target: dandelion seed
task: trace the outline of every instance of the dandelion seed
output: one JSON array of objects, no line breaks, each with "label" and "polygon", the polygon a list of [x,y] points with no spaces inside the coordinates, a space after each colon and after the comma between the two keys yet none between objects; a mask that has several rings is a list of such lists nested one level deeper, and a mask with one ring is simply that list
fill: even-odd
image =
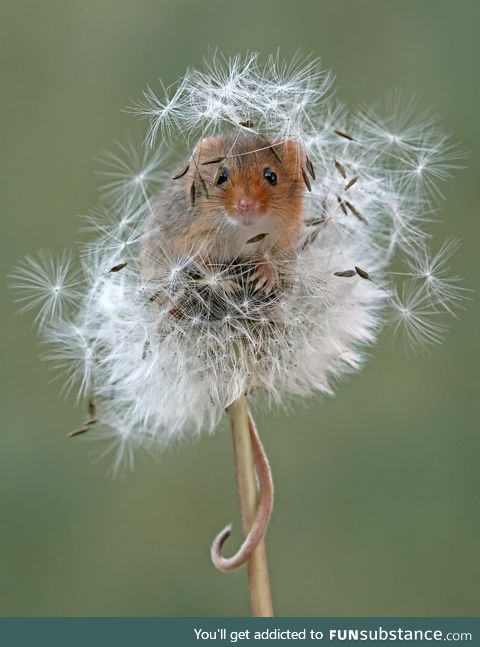
[{"label": "dandelion seed", "polygon": [[96,417],[96,406],[95,402],[93,398],[89,398],[88,403],[88,412],[91,419],[97,418]]},{"label": "dandelion seed", "polygon": [[198,177],[202,186],[202,188],[207,198],[209,198],[209,195],[207,186],[203,177],[202,177],[200,173],[198,173]]},{"label": "dandelion seed", "polygon": [[312,219],[305,222],[305,225],[309,227],[316,227],[325,223],[325,219],[323,218],[315,218],[317,219]]},{"label": "dandelion seed", "polygon": [[95,350],[98,340],[90,338],[90,330],[71,322],[59,320],[44,330],[44,342],[49,345],[51,350],[45,353],[44,357],[53,363],[58,371],[63,374],[62,383],[62,393],[68,394],[76,385],[78,398],[85,396],[91,390],[95,365]]},{"label": "dandelion seed", "polygon": [[97,419],[91,419],[86,422],[83,427],[75,431],[69,433],[67,437],[76,437],[83,434],[88,432],[98,421]]},{"label": "dandelion seed", "polygon": [[404,158],[404,170],[399,170],[406,190],[415,191],[425,191],[427,198],[442,198],[443,195],[437,183],[439,181],[444,181],[450,177],[452,170],[462,167],[456,162],[463,157],[454,147],[448,146],[442,141],[437,145],[433,145],[427,140],[423,146],[417,151]]},{"label": "dandelion seed", "polygon": [[164,135],[168,135],[169,131],[181,121],[185,104],[184,95],[185,89],[188,83],[187,75],[177,87],[172,95],[169,88],[167,88],[161,84],[161,88],[163,93],[163,98],[159,98],[150,86],[144,91],[142,100],[133,105],[130,111],[139,117],[150,120],[150,124],[145,141],[152,147],[159,131]]},{"label": "dandelion seed", "polygon": [[352,277],[356,276],[356,272],[353,270],[346,270],[344,271],[340,271],[334,272],[334,275],[340,277]]},{"label": "dandelion seed", "polygon": [[150,346],[150,341],[151,340],[147,339],[144,344],[142,351],[142,359],[144,360],[146,359],[149,352]]},{"label": "dandelion seed", "polygon": [[357,175],[356,177],[352,178],[345,186],[344,190],[346,191],[350,189],[351,187],[355,185],[359,178]]},{"label": "dandelion seed", "polygon": [[346,171],[344,167],[340,162],[336,161],[335,162],[335,167],[342,177],[342,178],[346,179],[347,177]]},{"label": "dandelion seed", "polygon": [[73,438],[71,437],[76,437],[85,433],[89,431],[89,427],[83,427],[68,434],[68,437]]},{"label": "dandelion seed", "polygon": [[144,189],[154,190],[165,177],[163,167],[167,159],[166,155],[160,148],[155,150],[140,150],[129,140],[125,143],[116,140],[114,149],[110,151],[104,150],[98,159],[102,167],[96,174],[101,183],[101,192],[106,201],[123,200],[126,193],[135,194],[141,194]]},{"label": "dandelion seed", "polygon": [[370,277],[368,272],[357,266],[355,266],[355,271],[357,275],[364,279],[369,280],[370,280]]},{"label": "dandelion seed", "polygon": [[225,158],[224,156],[216,156],[206,160],[201,163],[203,165],[207,165],[214,164],[222,162]]},{"label": "dandelion seed", "polygon": [[312,188],[310,182],[306,173],[304,169],[302,167],[302,174],[303,180],[309,192],[313,191],[312,190]]},{"label": "dandelion seed", "polygon": [[387,94],[384,105],[376,105],[372,107],[365,107],[358,116],[357,127],[361,135],[361,139],[370,141],[370,145],[380,149],[384,147],[390,149],[414,151],[419,150],[422,146],[424,138],[427,133],[435,140],[441,137],[437,128],[437,119],[427,111],[415,116],[415,102],[413,98],[407,99],[398,91],[394,91]]},{"label": "dandelion seed", "polygon": [[345,205],[346,204],[338,195],[337,197],[337,201],[344,215],[348,216],[348,212]]},{"label": "dandelion seed", "polygon": [[24,312],[33,309],[38,309],[35,321],[40,328],[57,318],[61,318],[67,309],[76,305],[82,294],[80,273],[72,270],[72,256],[65,252],[57,259],[53,258],[48,252],[40,251],[37,258],[28,256],[21,262],[10,276],[12,288],[18,291],[19,296],[15,301],[21,305],[19,312]]},{"label": "dandelion seed", "polygon": [[259,242],[265,238],[268,234],[269,233],[262,233],[255,236],[248,240],[247,240],[245,244],[251,244]]},{"label": "dandelion seed", "polygon": [[174,176],[173,175],[172,179],[175,180],[179,179],[186,175],[191,165],[187,164],[184,169]]},{"label": "dandelion seed", "polygon": [[408,287],[403,289],[401,293],[394,296],[391,302],[393,311],[391,320],[396,331],[401,330],[405,333],[408,343],[414,347],[426,344],[439,343],[446,333],[447,329],[445,325],[439,321],[439,312],[431,303],[424,290],[412,287]]},{"label": "dandelion seed", "polygon": [[448,277],[450,257],[457,252],[461,244],[459,240],[446,240],[435,255],[431,255],[426,247],[422,245],[419,250],[412,250],[407,260],[407,265],[412,278],[423,281],[424,287],[434,303],[446,310],[453,315],[456,308],[465,297],[466,290],[458,284],[460,280],[459,276]]},{"label": "dandelion seed", "polygon": [[342,131],[338,130],[334,130],[334,133],[341,137],[342,137],[350,141],[354,141],[354,138],[350,135]]},{"label": "dandelion seed", "polygon": [[127,266],[128,264],[127,262],[123,262],[112,267],[109,271],[115,273],[121,270]]},{"label": "dandelion seed", "polygon": [[351,202],[347,201],[344,201],[345,206],[351,211],[353,215],[354,215],[360,220],[366,224],[368,224],[368,222],[366,219]]}]

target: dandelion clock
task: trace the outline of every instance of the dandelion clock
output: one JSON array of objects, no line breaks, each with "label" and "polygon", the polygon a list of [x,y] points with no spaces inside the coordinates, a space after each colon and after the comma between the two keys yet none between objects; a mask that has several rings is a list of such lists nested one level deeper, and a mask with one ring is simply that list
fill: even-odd
[{"label": "dandelion clock", "polygon": [[313,59],[285,62],[275,55],[263,62],[255,54],[227,59],[215,54],[201,69],[190,69],[172,88],[148,89],[130,110],[149,124],[143,148],[123,143],[102,157],[103,189],[98,208],[87,215],[89,238],[76,255],[65,253],[56,260],[45,252],[25,259],[14,272],[12,281],[23,309],[36,308],[39,331],[48,348],[48,358],[64,371],[64,389],[75,389],[88,406],[87,420],[72,436],[99,436],[115,447],[115,466],[131,462],[136,448],[158,451],[181,438],[214,432],[225,412],[231,421],[244,535],[243,545],[232,555],[228,550],[229,526],[216,535],[211,548],[212,562],[223,572],[247,566],[253,615],[273,615],[264,540],[273,505],[273,477],[249,406],[270,406],[320,394],[332,395],[341,377],[361,369],[365,353],[388,323],[405,334],[409,344],[439,342],[445,330],[444,315],[453,314],[464,293],[456,278],[448,276],[448,262],[459,243],[449,240],[432,253],[430,235],[425,229],[441,194],[438,184],[458,165],[458,154],[430,115],[415,116],[413,104],[393,94],[382,104],[351,113],[331,96],[332,77]]}]

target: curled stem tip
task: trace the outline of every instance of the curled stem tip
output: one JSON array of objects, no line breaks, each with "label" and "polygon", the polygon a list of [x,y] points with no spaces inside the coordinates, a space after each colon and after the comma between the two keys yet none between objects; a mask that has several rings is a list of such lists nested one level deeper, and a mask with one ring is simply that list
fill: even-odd
[{"label": "curled stem tip", "polygon": [[248,409],[248,428],[252,445],[253,458],[257,482],[258,502],[253,522],[241,546],[233,556],[227,558],[222,555],[222,548],[231,533],[231,525],[227,526],[216,535],[211,547],[211,559],[216,568],[223,572],[229,572],[237,569],[247,562],[255,549],[265,536],[273,507],[273,498],[274,494],[273,483],[269,462],[257,431],[256,426],[250,411]]}]

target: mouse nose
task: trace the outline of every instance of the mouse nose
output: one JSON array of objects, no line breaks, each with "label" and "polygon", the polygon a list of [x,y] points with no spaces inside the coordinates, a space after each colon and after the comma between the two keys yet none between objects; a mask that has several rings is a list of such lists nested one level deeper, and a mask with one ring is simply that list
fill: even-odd
[{"label": "mouse nose", "polygon": [[248,196],[242,196],[237,203],[237,209],[239,213],[245,213],[252,212],[256,210],[258,205],[253,199]]}]

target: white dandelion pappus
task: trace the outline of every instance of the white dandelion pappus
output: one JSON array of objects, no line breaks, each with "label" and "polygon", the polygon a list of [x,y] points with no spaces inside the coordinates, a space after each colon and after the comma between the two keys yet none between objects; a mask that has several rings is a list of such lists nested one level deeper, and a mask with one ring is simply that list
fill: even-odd
[{"label": "white dandelion pappus", "polygon": [[96,342],[92,331],[88,330],[87,326],[83,326],[79,323],[74,323],[67,320],[57,320],[44,329],[42,341],[51,348],[44,353],[44,358],[53,363],[62,377],[62,392],[65,396],[76,387],[77,398],[80,399],[90,394],[93,384],[96,357],[95,352]]},{"label": "white dandelion pappus", "polygon": [[466,289],[459,285],[460,276],[449,276],[449,261],[452,255],[456,253],[462,244],[460,240],[446,240],[435,254],[431,255],[430,250],[424,245],[414,250],[407,256],[406,263],[412,278],[422,282],[431,302],[455,316],[455,310],[465,298]]},{"label": "white dandelion pappus", "polygon": [[35,321],[39,328],[56,318],[62,318],[64,311],[77,303],[82,295],[80,287],[82,283],[81,274],[72,270],[72,255],[65,251],[57,260],[47,251],[40,251],[37,258],[28,255],[10,275],[11,287],[19,292],[19,296],[15,302],[21,304],[20,313],[33,309],[38,310]]},{"label": "white dandelion pappus", "polygon": [[168,136],[171,130],[179,126],[184,118],[184,113],[185,87],[188,83],[189,77],[188,72],[183,79],[179,81],[178,85],[173,93],[171,88],[166,88],[160,80],[163,95],[160,99],[155,92],[149,87],[143,92],[143,99],[135,103],[131,109],[140,119],[148,119],[150,122],[145,141],[152,148],[159,132],[163,136]]},{"label": "white dandelion pappus", "polygon": [[[80,394],[94,394],[101,428],[90,435],[116,440],[117,451],[131,461],[133,446],[153,451],[181,438],[215,430],[225,409],[246,393],[273,404],[286,404],[290,398],[333,393],[335,385],[344,375],[361,369],[367,348],[374,343],[390,316],[395,329],[404,328],[410,343],[438,342],[445,330],[441,315],[452,313],[464,294],[456,279],[446,277],[447,263],[457,244],[447,242],[433,258],[428,251],[433,198],[439,197],[436,182],[445,179],[459,156],[430,116],[413,117],[413,104],[397,104],[388,117],[380,117],[380,107],[353,113],[327,95],[333,79],[312,59],[287,63],[272,55],[263,66],[257,54],[225,58],[217,54],[201,69],[190,69],[172,88],[162,88],[162,99],[149,87],[134,112],[151,122],[146,136],[150,147],[159,139],[158,148],[138,153],[128,143],[106,158],[111,168],[102,172],[106,187],[100,207],[87,216],[87,229],[96,236],[80,249],[84,277],[81,291],[64,279],[63,301],[59,301],[41,270],[31,265],[18,278],[30,298],[28,306],[40,305],[39,323],[53,318],[45,333],[52,360],[64,368],[68,363],[67,388],[78,380]],[[248,235],[228,217],[217,179],[241,148],[252,145],[244,159],[268,149],[281,181],[272,190],[280,190],[286,152],[293,149],[295,158],[289,160],[303,189],[301,223],[288,254],[274,256],[272,247],[269,263],[275,287],[252,289],[258,266],[254,250],[265,248],[277,229],[261,224]],[[172,226],[181,236],[183,223],[202,206],[217,219],[217,229],[181,248],[172,244],[159,215],[169,205]],[[226,153],[211,161],[201,158],[203,141],[218,141],[219,135],[232,143]],[[169,165],[162,149],[186,141],[190,143],[190,158]],[[406,256],[406,271],[390,271],[398,251]],[[208,257],[213,243],[219,251],[216,260]]]},{"label": "white dandelion pappus", "polygon": [[119,200],[111,207],[102,206],[89,212],[85,219],[87,224],[83,229],[88,232],[94,232],[98,235],[94,240],[86,243],[80,253],[84,260],[85,272],[90,274],[99,272],[101,263],[104,272],[108,272],[111,267],[122,260],[128,261],[135,254],[135,250],[144,235],[144,226],[149,214],[149,207],[144,198],[140,201],[137,192],[127,194],[123,200]]},{"label": "white dandelion pappus", "polygon": [[403,286],[402,291],[394,296],[391,302],[393,311],[391,320],[396,331],[401,330],[405,332],[408,343],[414,347],[420,345],[440,342],[445,334],[447,329],[445,325],[439,321],[440,312],[428,297],[428,293],[422,287],[410,286]]},{"label": "white dandelion pappus", "polygon": [[101,183],[101,190],[106,202],[110,200],[114,203],[117,198],[125,201],[126,195],[130,200],[134,198],[136,192],[153,191],[165,177],[164,167],[167,157],[163,149],[144,148],[140,150],[130,140],[125,144],[119,141],[115,141],[116,151],[105,150],[98,159],[103,168],[96,173]]}]

